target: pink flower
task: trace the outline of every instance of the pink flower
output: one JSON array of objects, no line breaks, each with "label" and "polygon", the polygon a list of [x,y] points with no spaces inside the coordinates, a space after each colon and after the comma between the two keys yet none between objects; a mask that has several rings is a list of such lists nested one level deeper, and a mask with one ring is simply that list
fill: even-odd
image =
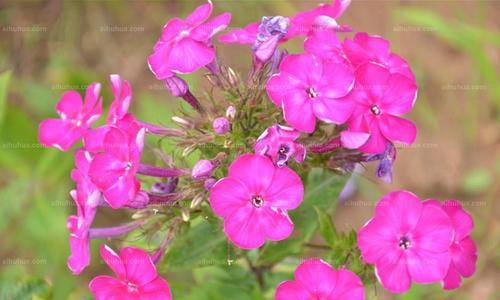
[{"label": "pink flower", "polygon": [[364,225],[358,232],[358,246],[365,262],[375,265],[376,274],[383,287],[394,293],[402,293],[409,289],[412,281],[419,283],[426,283],[439,282],[445,277],[451,260],[450,247],[453,237],[453,227],[450,219],[444,210],[435,205],[425,205],[412,193],[405,191],[399,191],[387,194],[378,202],[375,211],[375,216]]},{"label": "pink flower", "polygon": [[277,300],[307,300],[314,299],[337,300],[365,300],[364,287],[360,279],[356,274],[349,270],[343,269],[335,270],[327,263],[319,259],[307,259],[300,264],[295,271],[295,280],[284,281],[277,287],[275,298]]},{"label": "pink flower", "polygon": [[230,13],[224,13],[208,21],[207,20],[211,14],[213,7],[210,0],[207,3],[200,6],[184,20],[177,18],[172,19],[164,26],[162,34],[153,49],[153,53],[149,56],[148,61],[151,70],[158,79],[162,80],[172,76],[175,73],[190,73],[212,62],[215,58],[215,50],[212,44],[211,39],[216,33],[226,28],[230,21],[231,17]]},{"label": "pink flower", "polygon": [[56,110],[61,119],[47,119],[41,122],[39,128],[39,139],[41,144],[47,147],[55,147],[63,151],[66,151],[73,146],[100,116],[102,111],[102,101],[99,96],[101,85],[98,83],[92,83],[86,90],[85,100],[84,104],[79,93],[73,90],[65,92],[56,106]]},{"label": "pink flower", "polygon": [[317,7],[311,10],[299,13],[291,19],[291,25],[288,34],[289,37],[292,37],[302,35],[307,35],[313,27],[317,21],[318,17],[328,17],[334,20],[340,17],[351,3],[351,0],[333,0],[331,4],[321,4]]},{"label": "pink flower", "polygon": [[282,126],[278,124],[274,124],[263,132],[261,136],[257,140],[255,146],[255,152],[258,154],[265,155],[271,158],[274,163],[280,167],[285,166],[290,158],[293,158],[296,162],[300,163],[304,161],[306,154],[306,148],[301,144],[294,141],[300,137],[300,132],[288,127]]},{"label": "pink flower", "polygon": [[410,121],[400,117],[412,109],[416,100],[417,88],[413,81],[400,74],[392,74],[385,68],[375,63],[369,63],[361,66],[355,71],[356,83],[351,92],[346,98],[357,104],[348,123],[348,130],[341,133],[342,145],[347,148],[356,149],[368,153],[382,153],[385,149],[387,142],[400,142],[406,144],[412,144],[416,136],[416,126]]},{"label": "pink flower", "polygon": [[309,34],[307,38],[304,43],[304,47],[305,51],[328,61],[336,63],[351,64],[345,58],[340,41],[334,31],[326,29],[327,30],[316,30]]},{"label": "pink flower", "polygon": [[461,284],[461,277],[470,277],[475,273],[477,260],[477,248],[475,243],[471,236],[474,225],[472,217],[463,208],[459,201],[455,200],[446,200],[442,205],[436,200],[428,200],[424,204],[436,205],[444,210],[450,218],[454,228],[454,238],[450,249],[451,253],[451,262],[446,276],[443,280],[443,285],[444,289],[449,290],[458,288]]},{"label": "pink flower", "polygon": [[279,68],[280,72],[272,76],[267,84],[267,92],[271,100],[278,106],[283,107],[284,117],[288,124],[300,131],[310,133],[314,131],[316,124],[316,117],[323,121],[338,124],[344,123],[350,116],[354,107],[354,102],[348,100],[340,99],[348,94],[354,84],[354,77],[350,69],[346,65],[324,61],[310,54],[303,54],[299,55],[289,55],[284,58]]},{"label": "pink flower", "polygon": [[97,153],[92,161],[90,165],[89,174],[92,181],[102,192],[107,203],[113,208],[118,208],[123,206],[134,199],[140,188],[140,183],[135,176],[140,160],[143,147],[144,129],[139,129],[138,125],[130,124],[130,127],[110,127],[104,138],[103,147],[104,152]]},{"label": "pink flower", "polygon": [[104,275],[94,277],[89,284],[89,288],[97,300],[110,300],[114,299],[127,300],[139,299],[148,300],[168,300],[172,299],[170,288],[166,280],[158,276],[156,268],[150,256],[144,251],[140,249],[132,247],[128,247],[121,249],[120,254],[116,254],[112,249],[105,245],[101,245],[100,250],[101,256],[106,263],[113,271],[118,278]]},{"label": "pink flower", "polygon": [[89,231],[95,216],[96,212],[101,196],[101,194],[90,180],[88,173],[90,162],[93,159],[90,153],[80,149],[75,155],[76,168],[72,171],[71,176],[77,185],[77,189],[70,193],[75,202],[77,209],[77,215],[70,216],[67,221],[67,227],[70,232],[70,246],[71,254],[67,262],[69,269],[75,274],[79,274],[90,262]]},{"label": "pink flower", "polygon": [[415,82],[415,77],[408,64],[404,59],[390,51],[390,42],[378,36],[371,36],[366,33],[356,33],[353,40],[345,39],[342,45],[345,53],[347,57],[355,67],[357,67],[368,62],[374,62],[385,66],[393,74],[400,74],[405,76]]},{"label": "pink flower", "polygon": [[210,192],[210,204],[215,214],[224,219],[224,231],[230,240],[237,246],[244,249],[260,248],[267,240],[278,241],[288,238],[292,233],[294,226],[288,215],[287,211],[298,207],[302,201],[304,190],[300,177],[288,167],[278,168],[265,156],[249,154],[244,154],[236,159],[229,167],[228,176],[218,181]]}]

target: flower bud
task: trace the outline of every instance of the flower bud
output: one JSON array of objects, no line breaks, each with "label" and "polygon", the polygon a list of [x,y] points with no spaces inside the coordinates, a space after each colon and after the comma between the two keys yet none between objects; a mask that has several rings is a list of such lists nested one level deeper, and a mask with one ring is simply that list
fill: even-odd
[{"label": "flower bud", "polygon": [[182,79],[174,75],[174,76],[168,78],[164,80],[164,82],[166,86],[173,96],[177,97],[181,97],[185,95],[189,89],[187,83]]},{"label": "flower bud", "polygon": [[205,178],[211,176],[212,173],[216,166],[212,161],[208,160],[199,160],[195,165],[192,170],[191,174],[194,179],[198,179]]},{"label": "flower bud", "polygon": [[231,120],[235,120],[234,119],[236,115],[236,110],[234,106],[229,106],[226,111],[226,117]]},{"label": "flower bud", "polygon": [[131,201],[126,204],[126,207],[134,209],[140,209],[144,208],[148,205],[149,201],[149,197],[147,193],[143,191],[138,192],[136,195]]},{"label": "flower bud", "polygon": [[204,185],[205,190],[210,191],[217,181],[215,178],[209,178],[205,180]]},{"label": "flower bud", "polygon": [[176,116],[171,117],[172,121],[181,126],[187,128],[191,128],[193,126],[192,122],[189,121],[183,118]]},{"label": "flower bud", "polygon": [[204,197],[203,193],[198,193],[193,199],[190,205],[191,210],[192,209],[196,208],[201,204],[204,199]]},{"label": "flower bud", "polygon": [[227,133],[231,130],[231,125],[227,118],[223,117],[219,117],[214,120],[212,125],[215,132],[220,135],[223,135]]}]

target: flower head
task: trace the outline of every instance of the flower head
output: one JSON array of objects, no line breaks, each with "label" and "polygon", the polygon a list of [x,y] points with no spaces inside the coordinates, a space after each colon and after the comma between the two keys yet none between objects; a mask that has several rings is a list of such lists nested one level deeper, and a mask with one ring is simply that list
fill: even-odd
[{"label": "flower head", "polygon": [[297,162],[300,163],[304,161],[306,153],[305,147],[301,144],[294,141],[300,137],[300,133],[292,128],[282,126],[278,124],[274,124],[263,132],[261,136],[257,140],[255,146],[255,152],[258,154],[265,155],[271,158],[274,163],[280,167],[284,166],[291,157]]},{"label": "flower head", "polygon": [[172,76],[175,73],[190,73],[212,62],[215,58],[215,50],[212,44],[211,39],[216,33],[226,28],[230,21],[231,17],[230,13],[224,13],[207,21],[212,12],[213,6],[210,0],[206,3],[197,8],[184,20],[177,18],[172,19],[165,25],[161,36],[153,48],[153,53],[149,56],[148,61],[151,70],[158,79],[162,80]]},{"label": "flower head", "polygon": [[56,147],[62,151],[66,151],[74,145],[85,133],[94,122],[100,117],[102,110],[102,101],[99,97],[101,86],[99,83],[92,83],[86,90],[84,103],[79,93],[73,90],[65,92],[59,101],[56,106],[56,110],[61,119],[47,119],[41,122],[39,128],[39,139],[41,144],[47,147]]},{"label": "flower head", "polygon": [[295,280],[290,280],[282,282],[277,288],[275,298],[277,300],[303,300],[314,299],[337,300],[364,300],[365,296],[363,284],[358,276],[349,270],[343,269],[335,270],[327,263],[319,259],[307,259],[300,264],[295,271]]},{"label": "flower head", "polygon": [[103,152],[97,153],[92,161],[90,165],[89,174],[92,181],[103,193],[104,198],[111,207],[116,208],[121,207],[134,199],[140,188],[140,183],[135,176],[140,160],[143,147],[144,129],[139,128],[136,124],[132,123],[122,127],[118,127],[114,126],[110,127],[104,138],[103,147]]},{"label": "flower head", "polygon": [[340,124],[344,123],[350,116],[354,107],[354,102],[347,99],[340,99],[348,94],[354,84],[354,77],[350,69],[346,65],[324,61],[311,54],[303,54],[299,55],[287,55],[280,64],[280,72],[272,76],[268,82],[266,87],[268,95],[275,104],[283,108],[285,121],[299,131],[310,133],[314,131],[316,124],[316,117],[326,122]]},{"label": "flower head", "polygon": [[412,109],[416,100],[417,88],[413,81],[400,74],[391,74],[386,68],[374,63],[369,63],[361,66],[355,71],[356,83],[351,93],[346,97],[357,104],[348,123],[348,130],[341,133],[343,147],[354,149],[359,148],[359,150],[368,153],[381,153],[385,150],[387,142],[400,142],[406,144],[412,144],[416,136],[416,126],[410,121],[400,117]]},{"label": "flower head", "polygon": [[461,284],[461,277],[470,277],[475,273],[477,260],[477,248],[475,243],[471,236],[474,225],[471,215],[465,211],[459,201],[455,200],[447,200],[442,204],[436,200],[431,199],[425,202],[426,204],[439,206],[447,213],[451,220],[454,229],[453,242],[450,248],[451,254],[451,260],[448,271],[443,280],[443,285],[444,289],[449,290],[458,288]]},{"label": "flower head", "polygon": [[239,157],[230,165],[228,176],[218,181],[212,188],[210,192],[210,204],[214,213],[224,219],[224,231],[230,240],[237,246],[244,249],[251,249],[260,247],[268,240],[277,241],[285,239],[291,235],[294,226],[288,215],[287,211],[298,207],[302,200],[304,191],[302,182],[299,176],[288,167],[278,168],[267,157],[260,155],[246,154]]},{"label": "flower head", "polygon": [[358,246],[365,262],[375,265],[376,274],[383,287],[394,293],[402,293],[409,289],[412,281],[419,283],[429,283],[441,281],[446,276],[451,259],[450,248],[453,237],[453,227],[450,219],[443,209],[435,205],[426,205],[412,193],[405,191],[399,191],[387,194],[378,202],[375,211],[375,216],[364,225],[358,232]]},{"label": "flower head", "polygon": [[372,62],[383,65],[393,74],[400,74],[415,82],[415,77],[408,64],[404,59],[390,51],[390,42],[379,36],[371,36],[366,33],[356,33],[353,40],[345,39],[342,45],[343,50],[348,59],[349,59],[355,68],[365,63]]},{"label": "flower head", "polygon": [[121,249],[120,254],[116,253],[106,245],[101,245],[100,250],[101,256],[106,263],[113,271],[118,278],[104,275],[94,277],[89,284],[89,288],[97,300],[120,299],[147,299],[170,300],[172,299],[170,288],[166,280],[158,276],[156,268],[150,256],[144,251],[140,249],[132,247],[128,247]]}]

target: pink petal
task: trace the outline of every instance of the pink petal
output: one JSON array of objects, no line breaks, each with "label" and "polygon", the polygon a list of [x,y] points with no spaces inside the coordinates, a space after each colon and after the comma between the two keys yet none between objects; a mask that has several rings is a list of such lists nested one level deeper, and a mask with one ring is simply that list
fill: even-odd
[{"label": "pink petal", "polygon": [[40,123],[39,128],[39,140],[41,144],[47,147],[55,147],[63,151],[67,151],[80,139],[86,128],[81,127],[77,127],[69,121],[57,119],[46,119]]},{"label": "pink petal", "polygon": [[372,122],[371,126],[369,130],[370,132],[370,136],[366,142],[359,149],[359,151],[366,153],[371,153],[375,154],[382,153],[385,151],[386,145],[388,141],[381,133],[379,127],[376,123],[377,122]]},{"label": "pink petal", "polygon": [[320,82],[316,86],[321,97],[326,98],[338,98],[346,96],[350,92],[354,85],[355,80],[354,75],[348,66],[339,63],[335,63],[323,62],[323,75]]},{"label": "pink petal", "polygon": [[347,8],[348,8],[351,3],[351,0],[334,0],[333,3],[333,10],[332,17],[334,18],[338,18],[343,15],[343,14]]},{"label": "pink petal", "polygon": [[148,65],[151,71],[157,79],[162,80],[173,76],[174,75],[168,64],[168,58],[170,54],[172,47],[170,42],[168,43],[159,42],[155,47],[154,51],[148,58]]},{"label": "pink petal", "polygon": [[380,115],[379,124],[380,130],[383,135],[389,140],[395,142],[400,142],[408,145],[413,143],[416,137],[416,133],[417,129],[413,122],[408,120],[387,114]]},{"label": "pink petal", "polygon": [[243,184],[238,180],[227,177],[220,180],[214,185],[210,191],[210,205],[215,214],[221,217],[227,217],[233,214],[237,210],[243,206],[249,204],[252,196]]},{"label": "pink petal", "polygon": [[81,236],[72,232],[69,239],[70,245],[70,249],[71,253],[67,261],[68,268],[71,270],[74,275],[80,274],[90,263],[90,246],[87,234]]},{"label": "pink petal", "polygon": [[459,241],[465,238],[470,235],[473,229],[474,225],[473,220],[470,214],[465,211],[459,201],[455,200],[446,200],[442,206],[444,211],[448,214],[451,219],[453,226],[455,230],[455,240]]},{"label": "pink petal", "polygon": [[260,23],[256,22],[248,25],[242,29],[234,29],[225,34],[219,35],[219,41],[222,43],[230,43],[249,44],[253,44],[256,40],[258,29]]},{"label": "pink petal", "polygon": [[290,74],[297,79],[308,86],[317,83],[320,79],[322,75],[322,64],[312,55],[306,54],[292,55],[287,55],[283,60],[280,65],[280,72],[284,72]]},{"label": "pink petal", "polygon": [[350,101],[346,99],[334,99],[319,97],[313,100],[313,110],[316,117],[321,120],[328,123],[340,124],[344,124],[348,120],[352,113],[355,105],[355,103]]},{"label": "pink petal", "polygon": [[413,107],[416,100],[417,92],[417,87],[411,80],[406,77],[402,75],[396,74],[392,74],[387,82],[387,88],[383,96],[380,107],[383,111],[389,114],[394,115],[402,115],[408,113]]},{"label": "pink petal", "polygon": [[348,270],[344,269],[337,270],[337,280],[334,291],[329,295],[328,299],[335,300],[364,300],[365,298],[364,288],[363,284],[358,276],[352,272]]},{"label": "pink petal", "polygon": [[126,279],[127,277],[125,266],[123,262],[121,257],[109,247],[107,245],[103,244],[100,247],[100,254],[102,258],[105,262],[116,275],[121,279]]},{"label": "pink petal", "polygon": [[421,249],[434,252],[448,252],[448,251],[453,239],[453,229],[450,218],[448,216],[441,208],[431,205],[424,205],[420,218],[412,233],[415,245],[419,250]]},{"label": "pink petal", "polygon": [[453,245],[451,249],[452,253],[452,257],[453,263],[460,274],[465,277],[469,277],[473,275],[476,270],[477,256],[477,248],[475,242],[470,237],[466,237],[457,244]]},{"label": "pink petal", "polygon": [[160,277],[158,277],[146,285],[141,286],[141,300],[171,300],[172,296],[170,288],[166,280]]},{"label": "pink petal", "polygon": [[414,281],[418,283],[429,283],[441,281],[446,276],[451,260],[449,252],[442,252],[438,253],[421,249],[417,249],[415,244],[415,249],[411,249],[407,251],[407,260],[409,273]]},{"label": "pink petal", "polygon": [[452,263],[450,266],[447,274],[443,280],[443,288],[446,290],[450,290],[458,288],[461,286],[461,277],[457,270],[456,269]]},{"label": "pink petal", "polygon": [[277,287],[275,296],[275,300],[311,300],[310,295],[306,288],[305,288],[299,283],[295,281],[284,281]]},{"label": "pink petal", "polygon": [[263,194],[264,201],[269,201],[273,207],[292,210],[298,207],[303,199],[304,191],[304,187],[301,178],[291,169],[285,166],[286,167],[276,168],[273,176],[271,185],[268,188]]},{"label": "pink petal", "polygon": [[373,57],[377,58],[381,62],[385,62],[390,52],[390,43],[386,40],[381,37],[377,36],[371,36],[366,33],[362,32],[363,33],[357,33],[354,37],[354,41],[359,45]]},{"label": "pink petal", "polygon": [[191,29],[189,25],[184,20],[177,18],[172,18],[164,25],[161,36],[157,43],[155,45],[153,49],[156,51],[160,45],[167,43],[169,43],[173,40],[179,37],[181,31]]},{"label": "pink petal", "polygon": [[293,233],[294,225],[290,219],[286,211],[272,207],[265,206],[256,211],[261,215],[259,216],[262,228],[261,228],[265,233],[267,239],[274,241],[279,241],[283,240],[287,238]]},{"label": "pink petal", "polygon": [[367,222],[358,232],[358,247],[360,248],[363,260],[369,263],[375,263],[388,252],[400,250],[397,248],[398,242],[398,231],[393,226],[389,220],[377,217]]},{"label": "pink petal", "polygon": [[343,41],[342,45],[342,49],[345,54],[349,60],[354,66],[358,66],[371,60],[371,58],[370,54],[357,43],[354,41],[347,38]]},{"label": "pink petal", "polygon": [[315,129],[316,121],[311,103],[308,100],[306,95],[301,93],[296,93],[292,94],[289,94],[289,97],[283,99],[282,105],[284,117],[287,123],[297,130],[308,133],[312,133]]},{"label": "pink petal", "polygon": [[207,1],[207,3],[199,6],[186,18],[186,22],[187,22],[194,26],[196,25],[200,25],[201,24],[208,19],[212,12],[213,6],[211,1]]},{"label": "pink petal", "polygon": [[409,79],[413,82],[415,82],[415,76],[412,71],[410,67],[406,61],[398,55],[391,53],[388,58],[387,60],[387,64],[392,74],[393,73],[397,73],[407,77]]},{"label": "pink petal", "polygon": [[211,47],[203,42],[199,42],[189,38],[184,38],[179,41],[172,44],[172,48],[169,54],[167,63],[171,71],[179,73],[191,73],[213,61],[215,57],[215,51],[213,47]]},{"label": "pink petal", "polygon": [[78,92],[73,90],[69,90],[63,94],[60,100],[56,105],[56,110],[62,119],[76,119],[80,113],[82,109],[83,105],[81,96]]},{"label": "pink petal", "polygon": [[316,30],[304,41],[304,49],[308,52],[316,55],[323,58],[328,58],[332,52],[336,52],[340,51],[341,45],[336,33],[331,30]]},{"label": "pink petal", "polygon": [[307,259],[300,264],[295,271],[295,277],[296,281],[306,288],[311,292],[322,295],[329,295],[334,289],[338,279],[338,276],[334,269],[327,263],[319,259]]},{"label": "pink petal", "polygon": [[139,285],[145,285],[157,278],[157,273],[156,268],[152,261],[150,256],[143,250],[137,248],[131,247],[126,247],[121,249],[120,253],[120,257],[122,260],[126,270],[127,279]]},{"label": "pink petal", "polygon": [[197,27],[190,33],[190,37],[195,40],[202,42],[206,42],[214,35],[219,32],[223,30],[227,27],[231,20],[231,14],[227,12],[215,17],[207,22]]},{"label": "pink petal", "polygon": [[136,299],[134,295],[128,293],[126,286],[119,280],[109,276],[97,276],[89,283],[89,287],[90,291],[95,295],[96,300],[132,300]]},{"label": "pink petal", "polygon": [[341,142],[343,147],[350,149],[356,149],[360,147],[364,144],[365,144],[369,137],[370,137],[370,133],[361,132],[357,132],[345,130],[341,132]]},{"label": "pink petal", "polygon": [[88,151],[93,152],[97,152],[104,151],[104,139],[110,128],[108,125],[104,125],[99,127],[89,130],[84,134],[83,138],[83,142],[84,148]]},{"label": "pink petal", "polygon": [[389,252],[378,261],[375,270],[376,275],[383,287],[393,293],[401,293],[405,292],[409,289],[411,285],[411,281],[406,261],[401,251],[393,251]]},{"label": "pink petal", "polygon": [[287,98],[291,93],[297,94],[298,93],[304,93],[305,87],[302,82],[286,73],[279,73],[272,76],[267,82],[266,86],[266,90],[271,100],[277,106],[281,107],[283,100]]},{"label": "pink petal", "polygon": [[110,76],[114,98],[109,111],[107,122],[113,124],[118,120],[123,118],[127,114],[132,98],[132,90],[130,85],[128,81],[123,79],[118,75],[114,74]]},{"label": "pink petal", "polygon": [[385,68],[377,64],[371,63],[367,63],[362,65],[356,70],[355,75],[356,80],[360,85],[364,92],[371,96],[371,101],[377,103],[383,99],[384,92],[388,89],[388,82],[391,76],[389,71]]},{"label": "pink petal", "polygon": [[[112,155],[117,159],[123,162],[127,162],[129,159],[129,137],[125,131],[114,127],[109,127],[109,129],[105,136],[103,145],[105,153]],[[129,133],[132,135],[132,132]]]},{"label": "pink petal", "polygon": [[[87,114],[93,114],[97,112],[98,112],[100,116],[100,109],[99,96],[101,88],[101,84],[99,83],[91,83],[87,88],[86,90],[84,103],[83,107],[83,111]],[[98,109],[96,112],[96,106],[98,106],[97,109]]]},{"label": "pink petal", "polygon": [[237,246],[243,249],[253,249],[261,247],[265,242],[265,234],[262,229],[262,224],[256,207],[248,206],[243,206],[225,219],[224,222],[224,231],[229,239]]},{"label": "pink petal", "polygon": [[140,182],[133,176],[126,176],[118,179],[114,184],[106,189],[103,193],[105,200],[112,208],[116,209],[122,207],[131,201],[140,190]]},{"label": "pink petal", "polygon": [[103,190],[108,188],[115,184],[120,177],[124,176],[127,165],[126,163],[119,160],[114,156],[107,153],[100,153],[95,156],[90,165],[89,171],[89,175],[93,183],[98,187]]},{"label": "pink petal", "polygon": [[413,230],[419,223],[423,214],[423,204],[417,196],[407,191],[395,191],[397,192],[392,192],[386,195],[380,200],[375,209],[375,213],[376,217],[385,220],[391,224],[393,228],[402,234],[405,234]]},{"label": "pink petal", "polygon": [[275,171],[275,167],[270,159],[261,155],[245,154],[240,156],[229,166],[228,177],[236,179],[245,185],[250,193],[254,195],[259,195],[267,190],[271,184]]}]

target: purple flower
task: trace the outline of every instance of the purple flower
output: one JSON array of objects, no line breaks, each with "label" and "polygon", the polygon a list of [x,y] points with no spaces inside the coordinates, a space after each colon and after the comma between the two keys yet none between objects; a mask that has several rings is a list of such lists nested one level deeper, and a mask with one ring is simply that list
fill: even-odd
[{"label": "purple flower", "polygon": [[289,159],[293,158],[296,162],[300,163],[304,161],[306,154],[306,148],[301,144],[294,141],[300,137],[300,133],[292,128],[279,125],[280,124],[274,124],[263,132],[259,138],[258,138],[254,149],[256,153],[270,157],[275,164],[280,167],[286,165]]}]

